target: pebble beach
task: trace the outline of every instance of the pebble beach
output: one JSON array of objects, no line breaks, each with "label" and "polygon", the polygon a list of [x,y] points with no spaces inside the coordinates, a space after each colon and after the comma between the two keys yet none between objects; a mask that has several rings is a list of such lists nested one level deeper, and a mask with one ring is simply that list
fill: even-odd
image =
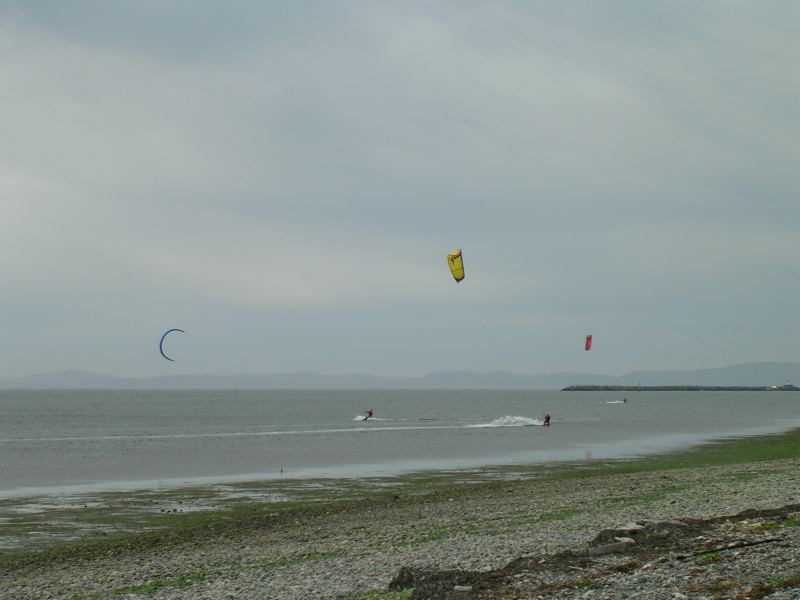
[{"label": "pebble beach", "polygon": [[[318,501],[284,511],[255,507],[250,516],[227,519],[218,516],[194,527],[24,554],[0,562],[0,587],[2,598],[19,599],[280,599],[519,598],[800,598],[800,505],[800,458],[786,458],[733,464],[647,470],[626,473],[600,472],[588,477],[520,477],[512,480],[448,485],[401,495],[386,493],[341,501]],[[584,557],[601,532],[626,525],[685,520],[715,520],[712,529],[666,548],[635,554],[633,540],[621,550],[584,559],[561,569],[533,568],[565,555]],[[409,573],[453,575],[426,591],[411,578],[397,578],[403,568]],[[515,561],[529,566],[477,584],[476,576],[500,571]],[[731,552],[711,549],[714,543],[727,544],[738,543]],[[743,510],[767,511],[777,511],[741,516]]]}]

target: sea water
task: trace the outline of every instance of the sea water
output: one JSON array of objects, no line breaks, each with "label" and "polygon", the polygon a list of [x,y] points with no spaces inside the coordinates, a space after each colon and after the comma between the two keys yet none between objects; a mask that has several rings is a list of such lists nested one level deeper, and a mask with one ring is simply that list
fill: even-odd
[{"label": "sea water", "polygon": [[[0,390],[0,497],[70,491],[157,487],[289,477],[386,475],[425,469],[445,469],[595,458],[629,457],[682,447],[718,438],[784,431],[800,425],[800,394],[788,392],[565,392],[549,390],[104,390],[19,391]],[[551,428],[540,426],[546,413],[552,415]],[[363,414],[372,408],[376,417],[364,422]]]}]

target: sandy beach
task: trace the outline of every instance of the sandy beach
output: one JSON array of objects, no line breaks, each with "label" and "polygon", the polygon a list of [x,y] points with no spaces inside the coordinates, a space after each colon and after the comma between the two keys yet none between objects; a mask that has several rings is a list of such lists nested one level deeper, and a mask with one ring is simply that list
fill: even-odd
[{"label": "sandy beach", "polygon": [[[0,589],[4,598],[25,599],[155,598],[162,599],[268,599],[527,598],[796,598],[800,593],[800,511],[799,433],[788,434],[730,441],[664,457],[602,463],[579,463],[462,473],[431,473],[392,480],[349,482],[349,487],[317,486],[315,494],[293,501],[248,500],[235,508],[193,513],[163,507],[210,497],[210,490],[190,490],[177,497],[163,490],[150,497],[150,512],[163,520],[157,530],[137,534],[135,523],[151,529],[144,510],[127,514],[124,530],[51,548],[19,549],[0,554]],[[663,545],[635,534],[666,520],[673,525]],[[54,511],[37,525],[42,536],[55,517]],[[87,504],[87,520],[103,521]],[[107,521],[116,507],[107,499]],[[738,514],[750,508],[767,512]],[[623,526],[624,532],[600,533]]]}]

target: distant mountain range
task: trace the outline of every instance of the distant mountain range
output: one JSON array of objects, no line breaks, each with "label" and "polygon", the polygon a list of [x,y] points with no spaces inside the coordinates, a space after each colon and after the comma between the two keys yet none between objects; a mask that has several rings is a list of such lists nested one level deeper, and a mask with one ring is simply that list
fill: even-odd
[{"label": "distant mountain range", "polygon": [[453,371],[435,372],[419,377],[397,377],[360,374],[344,375],[326,375],[310,372],[264,375],[249,374],[239,375],[176,375],[141,378],[111,376],[76,370],[11,378],[0,378],[0,388],[9,389],[258,389],[285,388],[414,388],[557,389],[570,385],[691,385],[714,386],[766,386],[800,381],[800,363],[786,362],[760,362],[725,367],[687,371],[635,371],[619,376],[597,375],[567,372],[537,375],[523,375],[500,371],[487,372]]}]

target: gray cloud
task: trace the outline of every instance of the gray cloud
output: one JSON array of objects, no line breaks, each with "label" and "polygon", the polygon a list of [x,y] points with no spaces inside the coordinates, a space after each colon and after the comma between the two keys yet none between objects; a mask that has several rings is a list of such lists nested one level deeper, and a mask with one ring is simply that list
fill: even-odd
[{"label": "gray cloud", "polygon": [[[798,133],[798,8],[792,3],[772,3],[769,10],[751,3],[555,5],[456,3],[269,5],[261,3],[39,3],[6,4],[0,12],[0,109],[0,274],[4,279],[3,326],[7,355],[0,376],[75,367],[125,374],[158,374],[175,370],[151,351],[162,329],[177,325],[193,332],[181,340],[184,372],[284,371],[416,373],[445,368],[504,369],[531,372],[576,369],[614,373],[636,368],[693,368],[753,360],[797,360],[792,333],[798,324]],[[443,256],[454,247],[464,247],[468,279],[458,286],[448,279]],[[582,335],[595,332],[596,349],[582,354]]]}]

